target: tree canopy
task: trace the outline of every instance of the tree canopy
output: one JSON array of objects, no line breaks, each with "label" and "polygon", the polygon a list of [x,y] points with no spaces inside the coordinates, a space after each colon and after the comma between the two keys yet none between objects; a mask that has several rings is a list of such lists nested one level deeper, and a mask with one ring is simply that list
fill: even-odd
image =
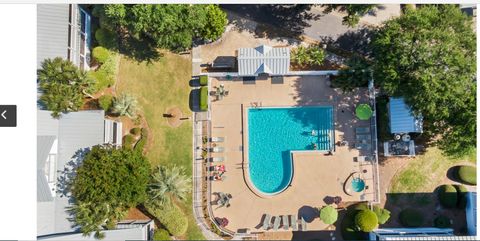
[{"label": "tree canopy", "polygon": [[343,17],[342,23],[349,26],[350,27],[354,27],[359,23],[360,17],[370,12],[374,12],[378,6],[378,4],[322,4],[325,8],[323,13],[329,13],[333,11],[334,10],[336,10],[340,12],[345,12],[347,15]]},{"label": "tree canopy", "polygon": [[82,162],[76,171],[76,175],[71,182],[71,193],[76,203],[70,209],[74,217],[74,221],[80,228],[84,234],[88,234],[92,231],[98,233],[102,225],[119,219],[127,208],[135,206],[146,200],[146,192],[150,171],[150,164],[139,152],[123,149],[116,149],[115,147],[98,145],[93,147],[85,156]]},{"label": "tree canopy", "polygon": [[199,39],[213,40],[219,37],[223,32],[227,22],[226,15],[218,6],[198,4],[193,5],[181,4],[109,4],[95,6],[94,14],[99,17],[101,27],[116,33],[122,38],[126,37],[135,39],[150,44],[152,48],[162,48],[177,51],[181,51],[190,48],[194,39],[201,38]]},{"label": "tree canopy", "polygon": [[58,57],[53,59],[45,59],[42,63],[41,68],[37,71],[39,84],[39,87],[43,93],[40,99],[47,109],[51,111],[54,117],[59,117],[61,113],[65,113],[78,110],[83,104],[83,98],[90,95],[93,90],[94,83],[93,83],[92,79],[88,78],[85,72],[80,70],[70,61]]},{"label": "tree canopy", "polygon": [[463,154],[476,146],[476,39],[472,27],[472,21],[470,17],[464,14],[455,5],[440,5],[438,6],[425,6],[417,10],[407,10],[405,14],[398,18],[387,21],[384,26],[379,29],[372,41],[374,63],[374,74],[376,83],[380,85],[385,93],[391,96],[402,96],[415,114],[422,114],[427,125],[423,128],[430,134],[442,134],[441,147],[449,154]]}]

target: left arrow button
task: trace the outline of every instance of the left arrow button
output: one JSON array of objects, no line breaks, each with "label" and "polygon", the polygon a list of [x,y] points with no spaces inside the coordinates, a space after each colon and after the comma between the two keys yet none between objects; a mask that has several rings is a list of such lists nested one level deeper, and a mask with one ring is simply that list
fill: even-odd
[{"label": "left arrow button", "polygon": [[17,123],[17,119],[16,115],[17,107],[16,105],[0,105],[0,127],[16,127]]}]

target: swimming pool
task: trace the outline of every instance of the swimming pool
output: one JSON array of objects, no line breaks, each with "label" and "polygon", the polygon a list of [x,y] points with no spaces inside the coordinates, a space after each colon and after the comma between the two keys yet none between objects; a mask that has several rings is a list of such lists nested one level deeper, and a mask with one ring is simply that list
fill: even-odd
[{"label": "swimming pool", "polygon": [[333,126],[333,107],[329,106],[313,106],[309,107],[265,108],[248,108],[248,143],[249,173],[250,179],[257,190],[266,195],[274,195],[286,189],[290,183],[293,175],[293,166],[291,158],[291,151],[297,151],[314,150],[327,151],[332,149],[334,141]]}]

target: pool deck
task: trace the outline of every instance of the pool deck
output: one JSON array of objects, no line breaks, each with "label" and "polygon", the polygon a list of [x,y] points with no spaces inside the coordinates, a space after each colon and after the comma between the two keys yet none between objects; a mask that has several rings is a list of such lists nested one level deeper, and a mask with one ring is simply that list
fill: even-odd
[{"label": "pool deck", "polygon": [[[263,214],[278,215],[297,215],[304,218],[307,222],[307,230],[324,230],[328,227],[315,217],[316,213],[314,208],[322,207],[328,197],[340,196],[344,202],[354,202],[374,200],[373,167],[369,162],[360,163],[353,160],[361,154],[354,147],[355,135],[355,127],[369,127],[369,121],[360,121],[354,115],[354,108],[359,103],[368,103],[367,88],[357,89],[350,93],[344,94],[339,90],[328,87],[325,77],[319,76],[305,76],[301,77],[291,76],[284,78],[282,83],[272,83],[271,79],[257,80],[253,83],[245,83],[241,80],[221,81],[215,78],[211,78],[210,88],[223,84],[230,94],[219,101],[214,101],[212,96],[211,111],[212,137],[225,137],[225,142],[217,144],[226,150],[221,153],[212,153],[213,157],[223,157],[227,160],[218,164],[225,164],[227,172],[225,180],[212,182],[212,193],[219,192],[230,193],[232,197],[229,208],[212,206],[215,217],[225,217],[229,219],[228,229],[234,231],[240,229],[249,228],[251,232],[263,232],[260,228]],[[248,138],[246,139],[244,110],[249,107],[255,102],[264,107],[319,105],[329,105],[334,107],[335,141],[348,141],[349,146],[337,146],[334,155],[326,155],[320,152],[297,152],[293,154],[294,173],[290,187],[281,193],[270,197],[263,196],[254,191],[248,176],[247,162]],[[343,186],[351,172],[360,172],[369,189],[351,196],[345,193]],[[370,153],[361,153],[362,156]],[[214,195],[211,200],[216,200]]]}]

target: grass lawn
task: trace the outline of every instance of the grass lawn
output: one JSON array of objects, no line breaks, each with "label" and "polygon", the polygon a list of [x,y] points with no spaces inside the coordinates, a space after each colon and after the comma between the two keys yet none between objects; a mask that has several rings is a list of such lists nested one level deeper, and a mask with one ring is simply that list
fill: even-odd
[{"label": "grass lawn", "polygon": [[476,150],[471,152],[470,154],[462,158],[452,158],[444,156],[440,150],[435,147],[430,147],[424,155],[418,156],[408,164],[405,168],[395,175],[390,184],[389,193],[406,193],[427,192],[431,192],[439,185],[443,184],[448,169],[456,164],[468,162],[472,163],[476,163]]},{"label": "grass lawn", "polygon": [[[137,97],[143,113],[147,121],[153,137],[153,144],[149,149],[147,156],[153,167],[160,165],[175,165],[183,167],[187,175],[192,176],[192,126],[190,121],[186,121],[176,128],[170,127],[163,115],[169,108],[174,107],[180,108],[184,116],[192,116],[189,107],[189,95],[190,91],[189,82],[191,78],[191,62],[189,58],[169,53],[165,53],[164,57],[157,61],[150,64],[141,63],[122,57],[120,61],[117,83],[117,94],[124,92],[129,93]],[[186,236],[181,238],[192,240],[205,239],[193,218],[192,201],[191,196],[182,206],[189,219],[189,226]]]}]

